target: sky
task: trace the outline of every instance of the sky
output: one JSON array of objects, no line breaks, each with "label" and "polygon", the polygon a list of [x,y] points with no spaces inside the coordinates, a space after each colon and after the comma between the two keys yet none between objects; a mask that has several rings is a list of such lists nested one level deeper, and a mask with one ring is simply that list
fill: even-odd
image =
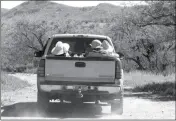
[{"label": "sky", "polygon": [[[67,5],[77,7],[82,7],[91,6],[95,6],[99,4],[100,3],[108,3],[116,5],[121,5],[119,6],[128,5],[126,6],[141,4],[145,4],[145,2],[139,1],[51,1],[54,2]],[[26,1],[1,1],[1,8],[11,9],[11,8],[15,7],[24,2]]]}]

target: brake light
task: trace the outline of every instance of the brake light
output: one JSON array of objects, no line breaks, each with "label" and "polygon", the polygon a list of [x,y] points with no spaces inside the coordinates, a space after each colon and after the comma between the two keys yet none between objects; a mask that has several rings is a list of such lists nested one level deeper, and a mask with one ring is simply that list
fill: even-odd
[{"label": "brake light", "polygon": [[122,77],[122,65],[120,60],[119,57],[116,61],[116,63],[115,67],[116,65],[115,70],[115,78],[117,79],[121,79]]},{"label": "brake light", "polygon": [[38,69],[37,73],[38,77],[44,77],[45,75],[45,60],[43,59],[41,60],[40,60]]}]

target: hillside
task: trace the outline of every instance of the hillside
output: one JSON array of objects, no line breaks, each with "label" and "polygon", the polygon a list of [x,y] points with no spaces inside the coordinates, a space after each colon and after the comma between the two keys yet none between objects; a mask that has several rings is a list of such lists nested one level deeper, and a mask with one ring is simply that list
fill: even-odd
[{"label": "hillside", "polygon": [[8,10],[9,9],[1,8],[1,15],[2,17],[5,13],[6,15],[6,13]]},{"label": "hillside", "polygon": [[82,8],[68,6],[66,5],[56,3],[47,1],[27,1],[29,2],[25,2],[14,8],[9,10],[3,17],[2,20],[2,22],[6,23],[6,22],[10,23],[14,21],[14,20],[19,21],[17,20],[22,19],[26,18],[26,19],[30,18],[30,20],[40,21],[45,20],[49,22],[50,21],[54,22],[55,21],[67,20],[86,21],[93,21],[106,20],[111,18],[117,14],[118,13],[120,13],[121,7],[112,5],[110,4],[100,4],[96,6],[90,7],[80,7]]}]

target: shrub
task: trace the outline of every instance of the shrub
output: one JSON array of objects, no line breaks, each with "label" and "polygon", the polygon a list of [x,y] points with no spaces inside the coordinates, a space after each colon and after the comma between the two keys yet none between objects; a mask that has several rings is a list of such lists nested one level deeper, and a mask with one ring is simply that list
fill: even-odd
[{"label": "shrub", "polygon": [[26,66],[26,69],[31,69],[35,66],[31,63],[28,63]]},{"label": "shrub", "polygon": [[134,92],[152,92],[154,94],[159,94],[165,96],[171,96],[175,97],[175,91],[176,93],[175,84],[174,82],[168,82],[158,83],[152,82],[154,83],[147,84],[143,86],[138,86],[133,89]]},{"label": "shrub", "polygon": [[30,68],[32,69],[27,68],[24,72],[26,73],[35,74],[37,73],[37,68]]}]

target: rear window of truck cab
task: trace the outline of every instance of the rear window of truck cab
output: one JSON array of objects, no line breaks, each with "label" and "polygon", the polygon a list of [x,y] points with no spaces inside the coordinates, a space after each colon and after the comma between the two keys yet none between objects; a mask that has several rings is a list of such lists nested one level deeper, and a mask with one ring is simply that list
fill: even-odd
[{"label": "rear window of truck cab", "polygon": [[[94,40],[98,38],[77,38],[73,37],[75,38],[53,38],[53,40],[51,40],[51,43],[48,50],[47,55],[52,55],[51,51],[55,46],[58,41],[62,41],[60,42],[65,43],[69,44],[70,47],[69,50],[70,51],[74,53],[85,53],[86,50],[90,45],[93,40]],[[107,40],[111,46],[111,43],[106,39],[98,39],[99,40],[102,42],[105,40]]]}]

